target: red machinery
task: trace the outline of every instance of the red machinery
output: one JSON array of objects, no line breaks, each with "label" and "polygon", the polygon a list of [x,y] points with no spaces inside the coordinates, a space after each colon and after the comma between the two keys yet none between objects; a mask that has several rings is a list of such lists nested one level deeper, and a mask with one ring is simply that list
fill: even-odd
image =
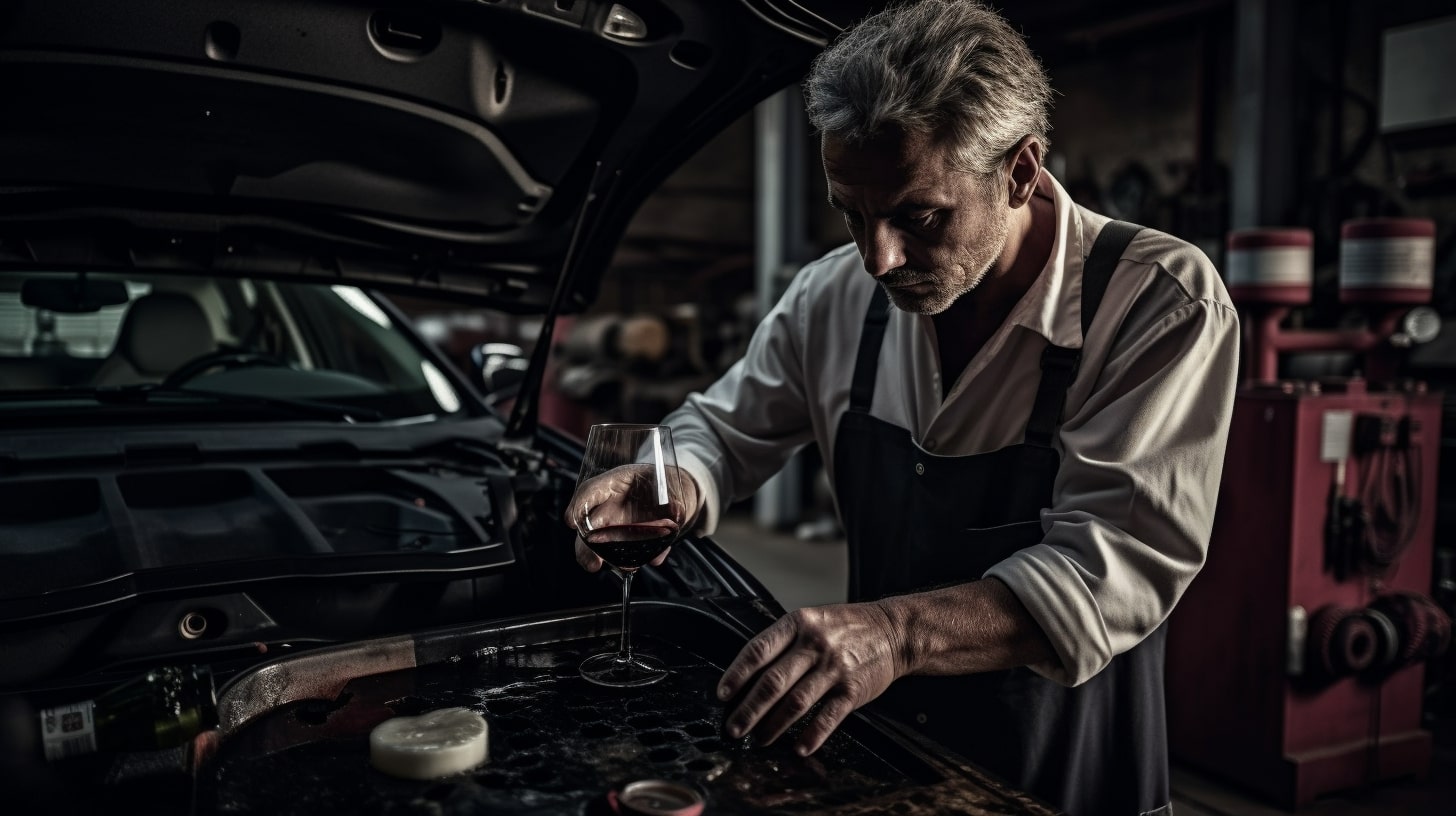
[{"label": "red machinery", "polygon": [[[1347,222],[1342,230],[1340,300],[1366,310],[1368,328],[1320,331],[1283,328],[1292,306],[1310,301],[1310,233],[1300,230],[1251,230],[1230,235],[1227,281],[1244,323],[1244,384],[1236,399],[1219,502],[1207,564],[1177,607],[1170,622],[1167,671],[1170,747],[1175,760],[1263,795],[1287,807],[1298,807],[1325,793],[1402,776],[1425,777],[1431,761],[1431,735],[1421,727],[1424,660],[1446,648],[1451,620],[1430,599],[1441,398],[1417,382],[1395,380],[1401,346],[1416,342],[1433,314],[1410,309],[1430,298],[1434,226],[1430,221],[1382,220]],[[1359,354],[1366,377],[1303,381],[1278,379],[1279,355],[1312,350]]]}]

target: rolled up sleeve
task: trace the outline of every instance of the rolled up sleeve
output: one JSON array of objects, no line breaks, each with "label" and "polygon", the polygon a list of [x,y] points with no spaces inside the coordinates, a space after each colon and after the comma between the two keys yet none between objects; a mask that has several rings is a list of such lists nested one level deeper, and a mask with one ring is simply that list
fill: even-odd
[{"label": "rolled up sleeve", "polygon": [[1080,685],[1152,632],[1164,621],[1205,561],[1214,516],[1237,380],[1239,331],[1237,315],[1226,302],[1199,299],[1181,307],[1135,338],[1111,351],[1089,398],[1063,423],[1059,436],[1064,455],[1053,490],[1052,506],[1042,512],[1043,541],[993,566],[985,575],[1005,582],[1049,637],[1059,660],[1031,666],[1035,672],[1064,685]]}]

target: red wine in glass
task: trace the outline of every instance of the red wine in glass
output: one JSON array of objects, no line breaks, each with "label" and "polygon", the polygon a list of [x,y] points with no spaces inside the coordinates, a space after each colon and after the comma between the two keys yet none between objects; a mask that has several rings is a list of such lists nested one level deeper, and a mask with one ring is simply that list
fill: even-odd
[{"label": "red wine in glass", "polygon": [[600,557],[622,581],[622,623],[619,650],[591,656],[580,665],[580,674],[590,682],[613,687],[634,687],[658,682],[668,674],[660,661],[651,656],[633,652],[630,631],[630,585],[635,572],[661,555],[680,535],[689,511],[684,502],[686,473],[677,467],[670,429],[664,425],[601,424],[590,427],[577,488],[566,513],[584,545]]},{"label": "red wine in glass", "polygon": [[666,526],[643,524],[608,525],[581,535],[584,544],[605,562],[616,569],[624,571],[635,570],[651,561],[671,545],[678,535],[676,525]]}]

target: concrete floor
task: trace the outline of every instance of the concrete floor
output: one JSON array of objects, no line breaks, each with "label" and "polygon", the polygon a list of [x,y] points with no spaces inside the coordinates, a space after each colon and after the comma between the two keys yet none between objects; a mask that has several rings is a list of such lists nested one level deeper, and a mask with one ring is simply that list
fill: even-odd
[{"label": "concrete floor", "polygon": [[[842,540],[803,541],[792,535],[763,529],[745,513],[729,512],[712,538],[763,583],[787,609],[844,601],[847,578],[846,548]],[[1403,816],[1449,816],[1456,813],[1456,746],[1439,747],[1430,776],[1426,781],[1394,781],[1370,788],[1329,795],[1296,812],[1310,816],[1374,816],[1378,814],[1399,814]],[[1274,816],[1290,812],[1245,795],[1219,781],[1175,764],[1172,770],[1175,808],[1178,816]]]}]

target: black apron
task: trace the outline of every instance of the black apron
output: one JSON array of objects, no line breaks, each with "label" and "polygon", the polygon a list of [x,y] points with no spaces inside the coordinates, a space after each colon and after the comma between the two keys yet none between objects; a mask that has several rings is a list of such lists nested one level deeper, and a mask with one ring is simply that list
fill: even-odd
[{"label": "black apron", "polygon": [[[1042,377],[1022,443],[988,453],[959,457],[932,456],[920,449],[908,431],[869,415],[879,352],[889,312],[884,290],[876,287],[861,336],[848,411],[842,416],[835,443],[835,492],[849,540],[850,601],[867,600],[980,579],[985,570],[1017,550],[1041,542],[1040,510],[1049,506],[1060,458],[1052,447],[1067,391],[1075,376],[1080,350],[1049,345],[1042,357]],[[1023,668],[955,677],[903,677],[869,707],[892,717],[961,753],[970,761],[1075,816],[1134,816],[1170,806],[1163,681],[1165,628],[1161,627],[1082,685],[1070,689]],[[1082,324],[1084,338],[1123,249],[1139,227],[1114,221],[1103,228],[1083,267]]]}]

